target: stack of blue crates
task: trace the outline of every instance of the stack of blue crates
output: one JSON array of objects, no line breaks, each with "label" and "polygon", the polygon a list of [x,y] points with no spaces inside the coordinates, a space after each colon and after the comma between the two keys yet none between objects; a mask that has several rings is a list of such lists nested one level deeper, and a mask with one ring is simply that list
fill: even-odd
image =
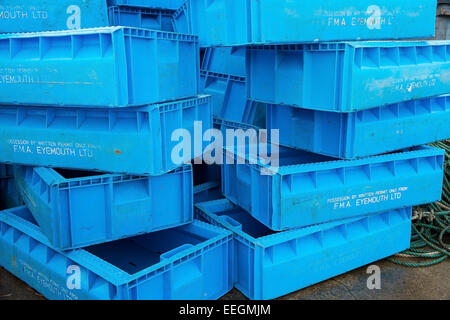
[{"label": "stack of blue crates", "polygon": [[[247,142],[243,148],[228,141],[223,165],[221,189],[225,199],[217,199],[213,184],[197,187],[197,199],[213,201],[196,203],[196,214],[207,222],[230,230],[234,235],[233,285],[250,299],[269,299],[276,298],[405,250],[410,246],[412,207],[440,200],[442,190],[444,151],[424,144],[450,138],[450,41],[392,41],[433,38],[435,30],[436,0],[389,0],[374,5],[373,1],[321,0],[316,1],[292,0],[231,1],[223,0],[188,0],[174,15],[176,31],[196,33],[204,53],[201,89],[222,99],[214,101],[215,126],[224,132],[232,128],[257,133],[259,128],[248,116],[252,102],[266,105],[266,127],[271,145],[271,159],[278,158],[280,164],[274,165],[250,153],[254,145]],[[237,75],[246,88],[245,96],[230,88]],[[269,147],[259,142],[259,150]]]},{"label": "stack of blue crates", "polygon": [[171,137],[176,130],[184,130],[192,141],[182,141],[189,146],[195,137],[195,122],[200,121],[204,132],[212,127],[212,97],[199,94],[199,48],[197,36],[173,32],[172,16],[177,6],[175,1],[168,7],[163,7],[164,1],[61,1],[42,8],[42,1],[9,1],[9,5],[0,5],[0,41],[0,163],[1,202],[7,209],[0,212],[0,265],[51,299],[218,299],[232,289],[232,232],[194,219],[193,174],[190,160],[198,156],[200,151],[185,152],[182,163],[174,159],[172,151],[180,142]]}]

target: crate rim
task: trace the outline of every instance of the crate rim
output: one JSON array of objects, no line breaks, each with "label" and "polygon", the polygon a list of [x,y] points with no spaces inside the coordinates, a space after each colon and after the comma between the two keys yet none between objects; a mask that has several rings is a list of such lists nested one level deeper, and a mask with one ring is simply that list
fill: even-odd
[{"label": "crate rim", "polygon": [[[55,187],[61,190],[70,189],[74,187],[66,185],[75,182],[81,182],[93,180],[102,180],[97,183],[93,183],[92,185],[102,184],[105,179],[114,181],[114,180],[119,178],[123,181],[127,181],[142,180],[150,178],[154,178],[158,176],[140,175],[127,174],[109,173],[105,173],[93,171],[91,172],[96,174],[94,175],[85,177],[71,178],[66,178],[56,171],[59,168],[45,167],[35,167],[22,165],[18,165],[21,167],[28,168],[32,168],[33,172],[40,176],[44,181],[46,181],[51,188]],[[185,164],[165,174],[166,175],[172,175],[180,173],[192,172],[192,164]],[[53,180],[46,179],[45,175],[52,175]],[[85,170],[79,170],[83,171],[90,172]]]},{"label": "crate rim", "polygon": [[147,35],[154,35],[150,38],[161,38],[161,36],[175,36],[178,38],[163,37],[166,40],[188,41],[198,43],[198,36],[194,35],[175,32],[163,31],[154,29],[150,29],[122,26],[109,26],[107,27],[101,27],[70,30],[44,31],[36,32],[8,33],[0,34],[0,40],[7,39],[32,38],[37,37],[52,37],[85,35],[98,34],[112,34],[118,31],[123,31],[125,36],[136,36],[136,34],[131,34],[138,32],[144,33]]},{"label": "crate rim", "polygon": [[[282,166],[276,169],[269,165],[262,164],[247,156],[234,150],[234,148],[224,146],[224,151],[227,155],[231,155],[235,158],[246,162],[238,165],[254,166],[272,174],[273,175],[283,176],[292,174],[321,171],[366,165],[370,165],[385,162],[412,159],[419,157],[434,156],[445,156],[445,151],[436,147],[425,145],[421,146],[412,147],[413,150],[401,150],[387,154],[377,155],[351,160],[338,159],[314,163],[309,163],[294,165]],[[312,153],[307,151],[303,151],[307,153]],[[283,146],[277,145],[278,146],[284,148]]]}]

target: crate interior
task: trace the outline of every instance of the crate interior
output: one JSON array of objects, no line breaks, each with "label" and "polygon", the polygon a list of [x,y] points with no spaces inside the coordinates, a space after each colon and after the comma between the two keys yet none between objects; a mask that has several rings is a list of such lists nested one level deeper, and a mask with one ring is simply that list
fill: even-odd
[{"label": "crate interior", "polygon": [[[180,247],[188,245],[196,246],[218,235],[217,234],[201,228],[191,225],[189,225],[134,237],[84,248],[84,250],[111,264],[129,274],[132,275],[160,262],[162,255]],[[14,210],[14,214],[36,225],[38,225],[34,218],[26,207],[22,207]],[[179,252],[184,251],[181,249],[174,252]]]},{"label": "crate interior", "polygon": [[160,262],[162,255],[166,253],[182,246],[189,245],[195,246],[207,240],[208,237],[186,231],[184,227],[169,229],[140,236],[102,244],[89,247],[84,249],[92,254],[130,274],[134,274]]},{"label": "crate interior", "polygon": [[67,179],[73,179],[89,177],[98,176],[103,174],[99,172],[88,171],[76,170],[72,170],[56,168],[57,169],[53,169],[64,178]]}]

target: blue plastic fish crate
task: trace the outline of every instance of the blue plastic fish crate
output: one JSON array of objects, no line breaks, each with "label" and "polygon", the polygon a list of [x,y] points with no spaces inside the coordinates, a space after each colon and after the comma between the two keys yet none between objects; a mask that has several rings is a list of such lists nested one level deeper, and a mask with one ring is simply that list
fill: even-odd
[{"label": "blue plastic fish crate", "polygon": [[190,0],[178,10],[175,16],[178,32],[198,34],[201,46],[238,45],[261,43],[287,43],[352,40],[378,40],[416,38],[433,38],[435,32],[436,0],[392,0],[375,3],[371,0],[318,0],[314,1],[294,0],[262,0],[258,1],[238,0]]},{"label": "blue plastic fish crate", "polygon": [[425,98],[450,93],[450,41],[394,42],[378,42],[327,43],[319,44],[268,46],[255,46],[247,49],[248,99],[275,104],[291,105],[314,110],[345,112],[353,112],[415,99]]},{"label": "blue plastic fish crate", "polygon": [[0,103],[11,104],[76,106],[97,107],[113,107],[138,106],[196,96],[198,92],[198,79],[199,57],[197,37],[192,36],[145,29],[116,27],[83,30],[5,35],[0,35]]},{"label": "blue plastic fish crate", "polygon": [[232,236],[229,231],[197,221],[191,224],[176,228],[72,251],[64,253],[53,247],[42,233],[26,207],[0,212],[0,265],[35,289],[47,298],[58,300],[170,300],[206,300],[220,298],[232,288],[231,264]]},{"label": "blue plastic fish crate", "polygon": [[108,4],[116,6],[120,5],[123,6],[137,7],[148,8],[163,8],[167,9],[176,10],[180,8],[185,1],[186,0],[108,0]]},{"label": "blue plastic fish crate", "polygon": [[[174,170],[186,162],[179,163],[178,159],[172,158],[172,152],[181,142],[172,140],[172,134],[179,129],[185,129],[192,139],[191,146],[194,146],[195,132],[195,121],[201,122],[204,132],[212,127],[212,113],[211,96],[200,96],[196,98],[137,108],[103,109],[88,108],[0,106],[0,162],[28,165],[120,173],[137,174],[160,175]],[[192,147],[192,159],[200,156],[201,152]]]},{"label": "blue plastic fish crate", "polygon": [[225,199],[211,202],[197,204],[196,213],[205,220],[215,225],[223,227],[234,233],[234,257],[233,270],[235,287],[250,299],[271,299],[279,297],[400,252],[410,247],[411,225],[411,208],[398,209],[368,216],[277,233],[271,231],[254,219],[243,210]]},{"label": "blue plastic fish crate", "polygon": [[14,178],[0,178],[0,210],[12,208],[23,205],[24,203],[15,186]]},{"label": "blue plastic fish crate", "polygon": [[206,48],[205,53],[203,57],[201,68],[203,70],[223,74],[232,75],[238,77],[246,78],[246,47],[216,47],[214,48]]},{"label": "blue plastic fish crate", "polygon": [[442,140],[450,138],[450,96],[442,96],[440,97],[417,100],[351,113],[340,113],[310,110],[284,105],[267,105],[267,129],[279,129],[279,144],[339,158],[349,159],[375,155]]},{"label": "blue plastic fish crate", "polygon": [[221,182],[211,181],[194,187],[194,203],[197,203],[210,201],[215,200],[222,199],[224,198],[221,192],[220,183]]},{"label": "blue plastic fish crate", "polygon": [[77,29],[84,28],[103,27],[108,25],[107,5],[105,0],[25,0],[8,0],[0,2],[0,33],[33,32],[56,30]]},{"label": "blue plastic fish crate", "polygon": [[[259,158],[249,156],[250,148],[246,147],[245,155],[240,151],[227,146],[226,159],[222,168],[222,192],[224,196],[247,211],[256,219],[272,230],[280,231],[298,227],[302,227],[379,212],[429,203],[441,199],[445,150],[426,146],[420,146],[394,153],[356,160],[341,160],[309,152],[282,147],[269,149],[266,145],[258,145]],[[264,164],[261,150],[267,149],[273,158],[278,157],[278,166],[272,164]],[[229,122],[223,122],[222,130],[229,129],[246,128]]]},{"label": "blue plastic fish crate", "polygon": [[174,31],[172,17],[174,11],[165,9],[140,8],[119,6],[108,7],[109,22],[111,26],[124,26],[142,28],[172,32]]},{"label": "blue plastic fish crate", "polygon": [[101,174],[83,171],[75,171],[37,167],[15,167],[15,182],[18,190],[42,231],[49,239],[51,244],[58,249],[65,250],[84,247],[174,227],[193,222],[193,196],[192,167],[188,165],[167,174],[155,177],[106,174]]},{"label": "blue plastic fish crate", "polygon": [[205,94],[210,94],[213,98],[213,115],[220,118],[227,119],[231,121],[235,121],[252,124],[255,117],[256,103],[248,100],[246,92],[246,82],[245,78],[211,72],[205,71],[200,71],[200,91]]}]

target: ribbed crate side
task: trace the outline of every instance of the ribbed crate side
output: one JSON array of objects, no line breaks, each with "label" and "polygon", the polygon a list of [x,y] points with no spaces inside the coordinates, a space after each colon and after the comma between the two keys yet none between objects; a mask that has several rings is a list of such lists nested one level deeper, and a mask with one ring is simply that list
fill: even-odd
[{"label": "ribbed crate side", "polygon": [[234,257],[235,261],[235,273],[234,284],[237,289],[243,293],[247,294],[249,298],[255,294],[255,285],[257,282],[260,283],[260,280],[255,273],[255,270],[261,266],[256,265],[256,251],[261,250],[258,246],[243,239],[235,235],[235,253]]},{"label": "ribbed crate side", "polygon": [[441,181],[443,177],[443,155],[412,155],[409,159],[389,160],[368,165],[328,170],[319,170],[314,173],[304,173],[283,177],[281,192],[281,206],[277,207],[274,214],[280,216],[281,225],[289,226],[308,225],[317,223],[342,219],[369,213],[389,210],[400,207],[419,205],[439,200],[441,196]]},{"label": "ribbed crate side", "polygon": [[[327,221],[324,219],[337,220],[360,214],[382,211],[400,207],[418,205],[439,200],[441,195],[442,166],[443,156],[411,156],[411,159],[386,161],[387,162],[332,170],[319,170],[314,173],[295,174],[283,177],[283,187],[281,191],[281,206],[275,209],[276,215],[280,215],[285,225],[308,225]],[[322,209],[326,215],[320,218]],[[315,175],[315,183],[310,179]]]},{"label": "ribbed crate side", "polygon": [[128,74],[131,90],[130,95],[131,105],[140,105],[181,99],[196,96],[198,93],[198,46],[196,37],[169,33],[150,31],[145,31],[142,29],[125,29],[125,41],[127,54],[131,56],[128,60]]},{"label": "ribbed crate side", "polygon": [[175,11],[162,9],[154,9],[134,8],[119,6],[108,7],[109,21],[111,26],[127,26],[131,27],[142,28],[172,32],[174,31],[172,21],[172,16]]},{"label": "ribbed crate side", "polygon": [[201,69],[207,71],[217,73],[230,75],[240,77],[246,77],[246,65],[245,61],[246,57],[246,47],[216,47],[214,48],[206,48],[205,54],[202,63]]},{"label": "ribbed crate side", "polygon": [[404,42],[400,43],[388,42],[358,42],[356,43],[327,43],[314,45],[270,46],[255,46],[248,49],[248,90],[250,99],[275,104],[283,104],[316,110],[349,112],[363,110],[410,100],[431,97],[447,93],[450,64],[447,56],[448,46],[446,42]]},{"label": "ribbed crate side", "polygon": [[3,1],[0,5],[0,33],[32,32],[43,31],[103,27],[108,25],[108,18],[106,1],[90,0],[60,0],[56,3],[50,0],[27,0],[26,2],[19,0],[11,0],[9,1]]},{"label": "ribbed crate side", "polygon": [[[100,257],[107,257],[111,250],[105,247],[91,247],[89,251],[77,250],[64,253],[54,250],[34,224],[29,212],[24,207],[8,212],[1,212],[0,217],[0,246],[3,247],[0,263],[17,276],[51,299],[102,299],[111,300],[164,298],[169,299],[188,296],[189,299],[217,299],[231,289],[230,274],[227,268],[229,261],[232,237],[230,232],[198,222],[192,224],[156,237],[160,241],[167,235],[171,240],[164,243],[170,248],[180,243],[193,241],[197,245],[182,245],[171,250],[166,248],[160,258],[151,266],[131,275]],[[134,246],[149,246],[148,254],[159,254],[148,235],[135,240]],[[67,285],[73,284],[75,268],[79,271],[81,289],[72,291]],[[174,239],[169,236],[173,233],[183,238]],[[108,257],[120,265],[121,262],[110,256]],[[215,268],[208,267],[203,270],[203,265],[211,266],[213,262]],[[140,253],[145,255],[145,250],[140,249]],[[23,260],[27,264],[19,265]],[[122,243],[126,248],[128,243]],[[216,267],[220,264],[221,268]]]},{"label": "ribbed crate side", "polygon": [[260,295],[256,292],[252,299],[272,299],[303,288],[330,278],[375,261],[382,259],[406,249],[410,247],[411,223],[411,209],[400,209],[371,216],[349,224],[342,225],[283,243],[265,249],[262,259],[255,261],[255,264],[263,265],[263,273],[260,279],[262,289]]},{"label": "ribbed crate side", "polygon": [[194,27],[191,19],[194,15],[194,13],[191,9],[191,1],[185,1],[181,7],[175,12],[172,18],[173,23],[175,32],[186,34],[199,34],[193,29]]},{"label": "ribbed crate side", "polygon": [[246,93],[246,85],[245,78],[236,77],[228,75],[205,71],[201,71],[201,89],[204,94],[209,94],[213,96],[213,114],[217,117],[233,121],[243,121],[250,117],[252,104],[247,100]]},{"label": "ribbed crate side", "polygon": [[310,110],[284,105],[268,105],[267,124],[270,129],[279,129],[279,141],[281,145],[305,150],[339,158],[350,159],[375,155],[446,139],[450,136],[450,128],[446,125],[450,116],[449,109],[448,96],[410,101],[362,111],[349,113],[339,113]]},{"label": "ribbed crate side", "polygon": [[[16,166],[14,170],[14,179],[17,190],[21,196],[44,234],[48,237],[51,242],[62,246],[64,240],[69,243],[70,233],[64,233],[60,230],[59,221],[61,218],[59,209],[56,204],[58,197],[58,193],[55,188],[51,188],[43,181],[41,177],[34,172],[31,168],[20,167]],[[42,212],[43,214],[38,214]]]},{"label": "ribbed crate side", "polygon": [[[333,158],[321,160],[316,155],[308,165],[305,161],[312,155],[298,151],[285,149],[280,155],[280,162],[295,160],[290,166],[281,167],[278,173],[272,176],[261,174],[262,166],[251,164],[228,164],[223,167],[223,193],[229,200],[247,210],[251,215],[271,229],[278,231],[359,216],[365,214],[389,210],[396,208],[424,204],[439,200],[441,196],[444,157],[441,149],[418,148],[408,151],[353,161],[331,161]],[[293,163],[305,163],[294,167]],[[236,154],[234,161],[237,162]]]},{"label": "ribbed crate side", "polygon": [[117,92],[113,89],[119,73],[126,73],[115,69],[114,52],[118,49],[113,42],[111,33],[91,33],[93,34],[65,35],[50,37],[43,34],[24,38],[0,39],[0,58],[4,72],[0,86],[0,101],[10,104],[17,103],[43,105],[47,104],[66,105],[121,105],[127,102],[118,101]]},{"label": "ribbed crate side", "polygon": [[[180,142],[170,140],[174,129],[186,129],[194,140],[194,121],[202,121],[205,132],[212,125],[211,100],[210,96],[202,96],[198,98],[190,99],[149,107],[113,110],[69,108],[33,108],[0,106],[0,142],[1,146],[0,161],[35,166],[47,166],[95,171],[158,175],[168,172],[177,168],[180,164],[172,162],[171,151]],[[161,114],[167,109],[174,109],[171,119],[180,119],[173,123],[161,124]]]},{"label": "ribbed crate side", "polygon": [[[249,239],[254,239],[249,236],[245,238],[236,233],[234,227],[237,230],[242,230],[242,226],[237,222],[226,215],[222,216],[215,215],[216,212],[224,211],[232,209],[235,206],[227,200],[221,199],[197,204],[195,210],[196,217],[212,225],[227,229],[233,232],[233,243],[231,267],[232,273],[232,280],[236,287],[243,292],[247,292],[252,289],[255,281],[253,273],[255,266],[254,252],[261,249],[254,245]],[[249,257],[246,259],[239,259],[244,256]]]},{"label": "ribbed crate side", "polygon": [[[372,115],[369,110],[361,114],[355,115],[354,150],[350,155],[359,157],[396,150],[407,147],[424,144],[447,139],[450,137],[450,128],[448,124],[450,120],[450,98],[448,96],[431,99],[421,100],[417,100],[376,110],[372,110]],[[374,121],[377,117],[379,121]]]},{"label": "ribbed crate side", "polygon": [[412,45],[393,47],[372,47],[351,49],[352,53],[355,57],[351,72],[351,96],[349,100],[348,111],[356,110],[360,108],[368,109],[374,107],[420,98],[430,97],[448,93],[450,74],[450,57],[446,56],[450,46],[445,43],[434,43],[430,42],[423,45]]},{"label": "ribbed crate side", "polygon": [[185,0],[108,0],[108,5],[121,6],[139,7],[146,8],[162,8],[174,10],[179,8]]},{"label": "ribbed crate side", "polygon": [[[62,254],[54,250],[32,235],[38,233],[37,228],[32,228],[25,224],[18,228],[9,224],[7,219],[2,218],[0,222],[0,227],[2,231],[0,234],[0,245],[3,254],[0,262],[3,267],[38,291],[47,298],[57,300],[109,299],[110,284],[102,278],[86,269],[73,260]],[[71,265],[79,268],[81,280],[80,282],[81,290],[70,290],[68,287],[70,274],[66,273]],[[92,288],[94,281],[96,285],[94,289]]]},{"label": "ribbed crate side", "polygon": [[[434,36],[434,31],[436,8],[436,0],[421,1],[417,0],[411,1],[406,5],[405,0],[396,0],[375,4],[369,0],[359,1],[350,5],[346,0],[323,0],[312,2],[279,0],[259,1],[237,0],[233,1],[221,0],[208,1],[196,0],[190,0],[184,9],[184,17],[189,19],[188,24],[183,20],[183,26],[191,24],[192,33],[199,34],[201,46],[223,46],[254,44],[287,43],[356,40],[419,39],[430,38]],[[405,29],[403,25],[413,25],[417,16],[424,22],[424,27],[417,26]]]},{"label": "ribbed crate side", "polygon": [[225,178],[222,182],[225,188],[224,195],[234,203],[252,213],[256,219],[266,225],[274,225],[278,219],[274,214],[274,205],[278,202],[276,198],[280,196],[274,191],[278,190],[277,185],[277,179],[272,176],[266,175],[262,175],[260,170],[256,167],[252,166],[236,164],[227,164],[223,166],[225,173]]},{"label": "ribbed crate side", "polygon": [[3,62],[4,72],[0,84],[0,101],[7,104],[48,105],[56,105],[98,107],[113,107],[138,106],[196,96],[198,92],[198,46],[196,37],[143,29],[116,27],[73,32],[35,33],[24,36],[14,35],[0,40],[0,61]]},{"label": "ribbed crate side", "polygon": [[[129,284],[130,292],[130,299],[135,300],[190,300],[197,299],[202,300],[206,299],[211,300],[220,298],[232,288],[231,276],[228,267],[232,242],[231,237],[226,240],[220,240],[213,244],[208,248],[191,253],[190,255],[177,261],[169,268],[159,270],[155,273],[138,279]],[[172,280],[168,284],[168,279]]]},{"label": "ribbed crate side", "polygon": [[[405,2],[404,0],[387,1],[377,4],[370,0],[363,0],[350,4],[344,0],[322,0],[313,2],[268,0],[270,1],[252,1],[252,37],[250,41],[258,43],[309,42],[318,41],[353,40],[365,39],[369,40],[382,39],[431,38],[434,34],[434,29],[436,6],[436,0],[419,1],[419,0]],[[414,17],[420,17],[423,26],[414,26]],[[406,29],[400,27],[408,25],[413,27]]]},{"label": "ribbed crate side", "polygon": [[[136,177],[112,175],[93,176],[92,178],[72,178],[58,184],[49,185],[44,182],[39,174],[31,168],[26,168],[32,171],[32,178],[27,179],[20,171],[15,174],[17,183],[32,213],[54,246],[66,250],[119,239],[127,236],[131,236],[173,227],[191,222],[193,218],[192,181],[192,169],[186,166],[171,173],[155,177]],[[49,171],[53,169],[44,169]]]}]

